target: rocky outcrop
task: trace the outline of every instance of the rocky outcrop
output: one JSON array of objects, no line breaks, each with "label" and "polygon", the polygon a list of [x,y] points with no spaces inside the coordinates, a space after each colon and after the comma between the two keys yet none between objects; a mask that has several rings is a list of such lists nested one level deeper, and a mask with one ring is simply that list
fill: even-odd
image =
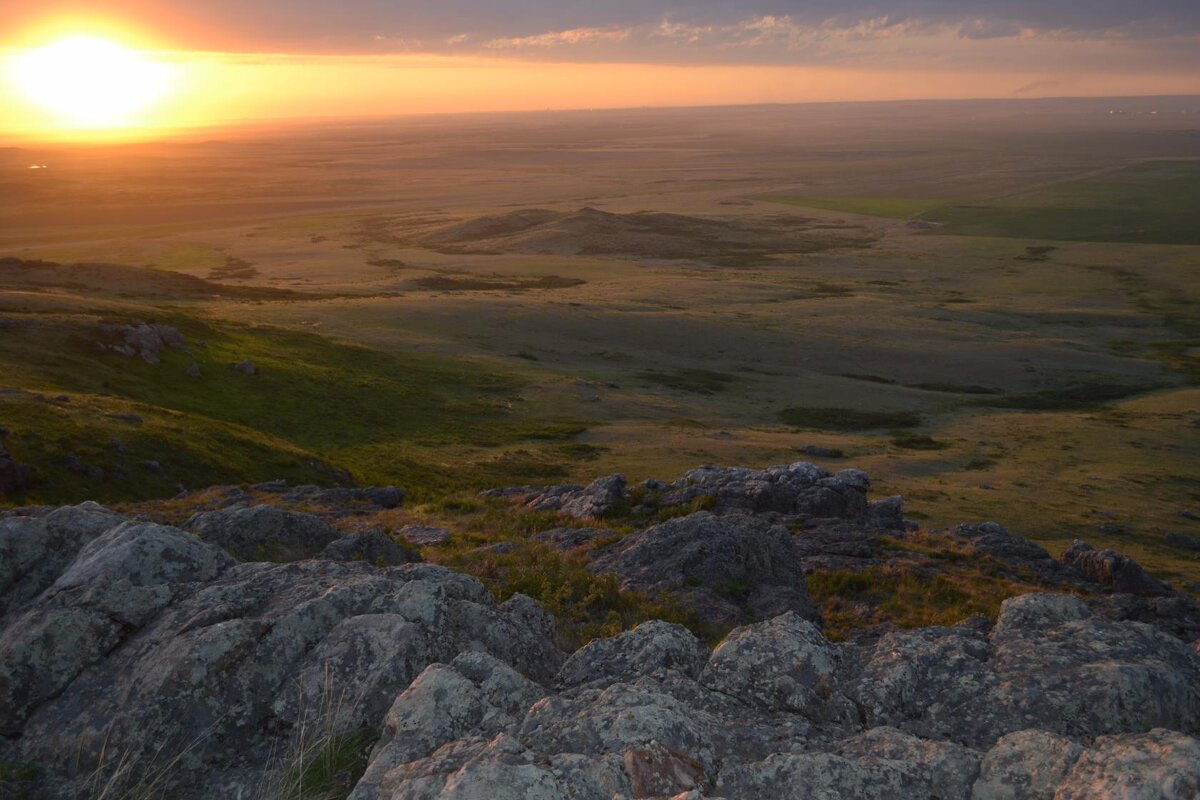
[{"label": "rocky outcrop", "polygon": [[[498,668],[489,661],[472,674],[454,664],[429,667],[393,705],[384,739],[352,797],[362,800],[479,797],[609,798],[613,797],[846,798],[977,800],[1060,798],[1190,797],[1200,773],[1196,696],[1200,659],[1173,640],[1136,624],[1108,622],[1068,596],[1032,595],[1008,602],[991,633],[968,627],[907,632],[913,642],[885,641],[866,647],[832,644],[812,625],[794,614],[736,630],[705,659],[699,643],[679,627],[654,622],[582,649],[562,666],[552,691],[498,671],[514,702],[505,708],[485,687]],[[1139,710],[1150,671],[1174,688],[1192,684],[1184,713],[1170,712],[1167,702]],[[950,721],[942,696],[948,692],[963,723],[928,726],[930,720]],[[898,713],[883,720],[877,699],[886,697]]]},{"label": "rocky outcrop", "polygon": [[444,529],[432,526],[416,524],[411,524],[403,527],[397,531],[398,535],[410,544],[418,547],[433,546],[440,546],[450,542],[451,534]]},{"label": "rocky outcrop", "polygon": [[423,560],[419,553],[403,546],[382,531],[378,530],[371,530],[347,535],[333,541],[318,554],[317,558],[335,561],[364,561],[380,566],[397,566],[408,563],[418,563]]},{"label": "rocky outcrop", "polygon": [[962,524],[952,530],[951,535],[969,545],[974,553],[991,558],[1009,567],[1012,574],[1026,573],[1036,576],[1040,581],[1052,585],[1060,585],[1079,582],[1084,576],[1077,570],[1054,559],[1044,548],[1022,537],[1013,534],[994,521],[977,524]]},{"label": "rocky outcrop", "polygon": [[98,327],[96,344],[100,349],[111,351],[130,358],[136,357],[149,364],[160,364],[162,353],[169,348],[188,353],[187,340],[178,330],[170,326],[155,323],[137,322],[132,324],[103,323]]},{"label": "rocky outcrop", "polygon": [[184,523],[184,528],[242,561],[294,561],[314,557],[341,535],[315,515],[282,510],[271,506],[261,505],[252,507],[235,507],[196,514]]},{"label": "rocky outcrop", "polygon": [[773,513],[799,519],[851,520],[858,523],[887,530],[903,529],[902,502],[898,496],[868,503],[869,477],[860,470],[846,469],[834,474],[806,461],[762,470],[749,468],[704,466],[690,471],[672,483],[649,480],[629,489],[622,475],[611,475],[597,480],[587,486],[563,485],[544,488],[524,487],[490,490],[483,495],[495,498],[514,498],[532,510],[560,512],[579,519],[600,518],[626,504],[634,516],[649,514],[663,508],[676,507],[702,508],[718,513],[762,514]]},{"label": "rocky outcrop", "polygon": [[[76,797],[104,754],[152,766],[157,753],[172,754],[167,795],[184,799],[257,796],[291,742],[331,712],[339,731],[366,731],[376,742],[350,796],[356,800],[576,798],[849,798],[975,800],[1190,798],[1200,790],[1200,649],[1152,626],[1102,613],[1072,594],[1030,594],[1005,601],[996,620],[891,632],[878,637],[831,642],[799,607],[733,630],[712,650],[684,627],[656,620],[586,645],[568,658],[553,645],[554,619],[522,594],[499,605],[477,580],[422,562],[392,565],[403,548],[378,531],[334,538],[313,557],[288,563],[240,562],[206,537],[84,506],[9,514],[0,522],[0,761],[38,766],[35,790],[51,798]],[[803,585],[787,528],[770,516],[702,512],[666,522],[598,551],[595,569],[623,569],[637,585],[670,584],[733,617],[764,614],[771,604],[800,605]],[[260,545],[273,530],[299,548],[313,541],[279,526],[296,520],[263,512],[257,534],[243,527],[255,509],[225,509],[203,526],[237,544]],[[781,599],[742,594],[741,574],[765,581]],[[690,583],[732,581],[723,591]]]},{"label": "rocky outcrop", "polygon": [[699,512],[649,528],[593,553],[590,568],[595,572],[616,574],[624,589],[645,593],[669,593],[697,611],[702,618],[720,625],[732,625],[794,611],[811,619],[819,615],[806,593],[803,567],[787,527],[761,517],[742,515],[722,516],[707,512]]},{"label": "rocky outcrop", "polygon": [[625,498],[626,481],[623,476],[615,474],[597,479],[587,486],[566,485],[554,486],[538,492],[524,501],[525,506],[531,510],[541,512],[551,511],[558,512],[580,519],[601,518]]},{"label": "rocky outcrop", "polygon": [[360,504],[389,509],[400,507],[405,499],[405,491],[396,487],[334,487],[330,488],[307,485],[291,488],[282,485],[278,490],[284,500],[288,502],[344,507]]},{"label": "rocky outcrop", "polygon": [[1082,574],[1092,581],[1120,592],[1144,596],[1167,596],[1173,593],[1172,589],[1161,581],[1151,576],[1134,560],[1108,549],[1097,550],[1085,542],[1078,540],[1064,553],[1061,561],[1076,568]]},{"label": "rocky outcrop", "polygon": [[150,764],[156,752],[180,753],[171,797],[250,797],[276,754],[285,749],[301,722],[319,715],[333,696],[340,720],[350,727],[381,731],[390,706],[425,668],[434,663],[454,664],[457,657],[491,658],[528,683],[549,683],[564,658],[548,638],[553,621],[525,597],[498,606],[477,580],[429,565],[378,566],[374,562],[315,559],[286,564],[238,563],[223,550],[183,530],[124,519],[92,504],[35,516],[12,516],[0,521],[5,555],[4,614],[0,631],[0,734],[0,760],[40,764],[50,797],[78,797],[78,783],[95,768],[102,751]]}]

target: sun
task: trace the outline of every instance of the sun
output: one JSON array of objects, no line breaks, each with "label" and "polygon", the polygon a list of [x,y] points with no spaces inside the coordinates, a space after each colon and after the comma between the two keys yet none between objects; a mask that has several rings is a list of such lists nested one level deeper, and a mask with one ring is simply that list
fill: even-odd
[{"label": "sun", "polygon": [[17,56],[12,65],[13,77],[20,90],[30,101],[55,115],[63,125],[75,128],[100,129],[124,127],[166,94],[170,84],[171,70],[167,65],[147,60],[139,53],[107,39],[81,35],[67,37]]}]

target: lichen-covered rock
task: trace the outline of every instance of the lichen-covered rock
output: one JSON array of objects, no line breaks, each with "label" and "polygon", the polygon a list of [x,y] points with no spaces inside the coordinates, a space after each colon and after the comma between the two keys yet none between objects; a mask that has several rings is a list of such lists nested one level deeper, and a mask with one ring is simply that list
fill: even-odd
[{"label": "lichen-covered rock", "polygon": [[578,519],[599,518],[625,499],[626,479],[618,473],[597,479],[585,487],[569,485],[549,487],[527,500],[525,504],[529,509],[540,512],[551,511],[563,513]]},{"label": "lichen-covered rock", "polygon": [[870,483],[865,473],[851,469],[833,474],[806,461],[762,470],[745,468],[705,466],[692,470],[657,493],[661,505],[686,505],[702,498],[712,498],[715,511],[738,511],[746,513],[771,512],[829,518],[851,518],[865,520],[868,509],[866,496]]},{"label": "lichen-covered rock", "polygon": [[701,613],[702,617],[719,624],[736,624],[766,619],[791,610],[811,619],[820,617],[806,593],[803,568],[787,528],[759,517],[738,515],[720,516],[707,512],[698,513],[672,520],[627,537],[613,545],[595,552],[590,567],[593,571],[616,574],[626,589],[645,593],[670,592]]},{"label": "lichen-covered rock", "polygon": [[792,611],[774,619],[734,630],[713,652],[700,678],[701,684],[769,712],[783,711],[816,716],[834,695],[839,656],[835,649],[816,626]]},{"label": "lichen-covered rock", "polygon": [[888,727],[879,727],[867,731],[842,743],[837,749],[840,755],[863,761],[870,759],[884,760],[913,766],[923,782],[927,782],[930,797],[947,798],[968,798],[979,771],[981,756],[977,751],[949,742],[924,740]]},{"label": "lichen-covered rock", "polygon": [[1095,614],[1079,598],[1063,595],[1031,594],[1005,601],[996,624],[989,634],[966,627],[925,629],[888,633],[868,652],[851,694],[873,725],[893,725],[921,737],[944,738],[977,747],[989,747],[1007,733],[1033,728],[1069,736],[1092,736],[1165,727],[1188,732],[1200,728],[1200,662],[1186,644],[1145,624],[1115,622]]},{"label": "lichen-covered rock", "polygon": [[[790,610],[732,631],[711,653],[684,627],[656,621],[587,645],[567,659],[554,645],[555,621],[529,597],[517,594],[499,606],[479,580],[425,562],[382,567],[369,555],[380,534],[338,538],[312,558],[288,563],[239,563],[211,542],[175,528],[124,519],[96,506],[0,515],[0,542],[13,557],[0,597],[0,760],[43,765],[35,790],[50,799],[79,797],[102,752],[151,761],[157,751],[178,755],[163,792],[182,800],[255,795],[282,749],[334,707],[337,725],[379,734],[353,800],[678,798],[843,798],[992,800],[1194,798],[1200,781],[1200,653],[1189,643],[1070,595],[1033,594],[1005,601],[998,618],[831,643],[806,617]],[[783,597],[799,578],[794,536],[773,516],[698,514],[660,525],[610,548],[617,562],[637,546],[654,557],[630,561],[635,576],[680,592],[712,591],[748,617],[755,613],[749,583],[691,584],[754,575]],[[849,492],[862,490],[865,478],[849,472],[828,478]]]},{"label": "lichen-covered rock", "polygon": [[620,681],[626,681],[664,669],[672,669],[693,678],[697,676],[707,656],[707,651],[689,630],[681,626],[659,621],[651,621],[612,638],[594,640],[577,651],[565,662],[556,679],[556,686],[569,687],[592,683],[607,685]]},{"label": "lichen-covered rock", "polygon": [[[287,564],[237,563],[226,552],[187,532],[148,523],[122,522],[84,542],[40,593],[31,598],[24,582],[11,582],[3,601],[12,608],[0,631],[0,727],[4,731],[3,758],[48,765],[42,787],[49,797],[73,797],[103,751],[138,760],[162,750],[181,756],[171,769],[172,797],[236,796],[236,788],[249,791],[290,737],[292,729],[313,720],[334,697],[342,723],[378,729],[392,700],[431,662],[454,663],[501,708],[516,696],[514,686],[535,686],[530,678],[548,682],[564,659],[547,636],[547,616],[518,601],[500,608],[477,580],[423,563],[383,569],[369,562],[311,560]],[[5,530],[17,538],[44,536],[49,526],[76,519],[81,540],[114,521],[113,515],[96,507],[28,518],[9,517]],[[32,544],[17,542],[14,552],[24,552]]]},{"label": "lichen-covered rock", "polygon": [[287,511],[270,506],[262,505],[248,508],[237,507],[196,514],[185,523],[185,527],[206,541],[223,549],[241,561],[294,561],[314,557],[341,535],[315,515]]},{"label": "lichen-covered rock", "polygon": [[1088,578],[1098,584],[1111,587],[1117,591],[1146,596],[1164,596],[1172,594],[1173,590],[1163,582],[1151,576],[1134,560],[1110,550],[1097,550],[1085,542],[1078,540],[1061,556],[1063,563],[1073,566]]},{"label": "lichen-covered rock", "polygon": [[1068,566],[1057,561],[1043,548],[1029,540],[1011,533],[995,521],[976,524],[962,524],[953,529],[952,535],[970,544],[975,552],[995,559],[1017,570],[1031,573],[1047,583],[1054,584],[1079,581],[1083,576]]},{"label": "lichen-covered rock", "polygon": [[348,535],[335,540],[325,547],[317,557],[325,559],[339,561],[366,561],[379,566],[396,566],[407,563],[421,562],[420,554],[402,546],[380,530],[372,530]]},{"label": "lichen-covered rock", "polygon": [[609,530],[593,528],[557,528],[532,535],[532,539],[560,550],[568,550],[593,544],[606,538],[613,536],[613,532]]},{"label": "lichen-covered rock", "polygon": [[1054,795],[1055,800],[1190,800],[1200,796],[1200,739],[1164,729],[1155,729],[1143,735],[1108,736],[1099,739],[1078,758]]},{"label": "lichen-covered rock", "polygon": [[1001,738],[985,755],[971,796],[972,800],[1053,800],[1057,789],[1083,751],[1081,745],[1067,738],[1039,730],[1027,730],[1009,734]]},{"label": "lichen-covered rock", "polygon": [[16,516],[0,519],[0,618],[9,610],[34,598],[52,583],[85,543],[125,521],[122,517],[95,503],[87,502],[77,506],[60,508],[35,516]]},{"label": "lichen-covered rock", "polygon": [[396,534],[415,547],[440,546],[450,541],[452,535],[444,529],[432,526],[416,524],[410,524],[399,529]]}]

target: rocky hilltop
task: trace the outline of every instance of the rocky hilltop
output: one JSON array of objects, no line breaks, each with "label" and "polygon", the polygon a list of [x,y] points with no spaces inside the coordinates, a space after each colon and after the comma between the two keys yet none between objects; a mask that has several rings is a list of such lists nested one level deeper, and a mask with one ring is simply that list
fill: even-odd
[{"label": "rocky hilltop", "polygon": [[[914,535],[897,498],[870,502],[866,475],[797,464],[766,471],[703,467],[672,483],[651,481],[631,488],[617,475],[583,486],[499,490],[491,494],[531,510],[561,513],[564,527],[535,534],[545,546],[583,552],[591,571],[616,576],[627,590],[680,597],[695,612],[736,625],[713,646],[680,625],[655,620],[568,653],[559,648],[554,618],[524,594],[500,602],[478,579],[424,561],[411,546],[375,529],[346,534],[312,515],[246,502],[254,496],[238,489],[176,528],[93,505],[8,512],[0,526],[0,779],[27,797],[99,797],[95,785],[134,783],[180,799],[292,797],[279,789],[313,731],[324,731],[363,756],[340,795],[355,800],[697,798],[1188,799],[1200,796],[1200,619],[1193,601],[1118,554],[1077,544],[1060,559],[993,524],[964,526],[949,534],[965,552],[1020,573],[1050,589],[1007,599],[995,618],[972,617],[952,626],[883,630],[832,642],[806,589],[806,572],[831,563],[852,570],[888,557],[882,541]],[[307,490],[292,490],[304,503],[399,505],[400,490]],[[680,508],[621,537],[578,526],[618,511],[634,519],[665,508]]]}]

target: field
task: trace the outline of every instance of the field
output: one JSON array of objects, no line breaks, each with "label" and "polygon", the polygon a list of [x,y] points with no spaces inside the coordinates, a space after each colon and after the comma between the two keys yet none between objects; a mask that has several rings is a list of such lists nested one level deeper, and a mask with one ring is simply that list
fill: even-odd
[{"label": "field", "polygon": [[[426,118],[326,126],[221,131],[153,144],[0,148],[0,187],[21,202],[0,208],[0,272],[0,400],[7,452],[36,478],[7,504],[170,497],[182,488],[283,477],[293,481],[393,483],[411,488],[417,512],[453,525],[453,510],[486,486],[584,480],[609,472],[668,479],[700,463],[763,465],[800,460],[807,444],[842,451],[827,467],[861,466],[929,529],[992,518],[1057,550],[1079,537],[1124,551],[1180,584],[1200,581],[1200,561],[1162,544],[1165,532],[1199,533],[1200,475],[1200,140],[1189,117],[1108,114],[1103,100],[894,104]],[[175,326],[190,344],[152,364],[95,348],[98,325],[142,320]],[[229,369],[248,359],[254,376]]]}]

